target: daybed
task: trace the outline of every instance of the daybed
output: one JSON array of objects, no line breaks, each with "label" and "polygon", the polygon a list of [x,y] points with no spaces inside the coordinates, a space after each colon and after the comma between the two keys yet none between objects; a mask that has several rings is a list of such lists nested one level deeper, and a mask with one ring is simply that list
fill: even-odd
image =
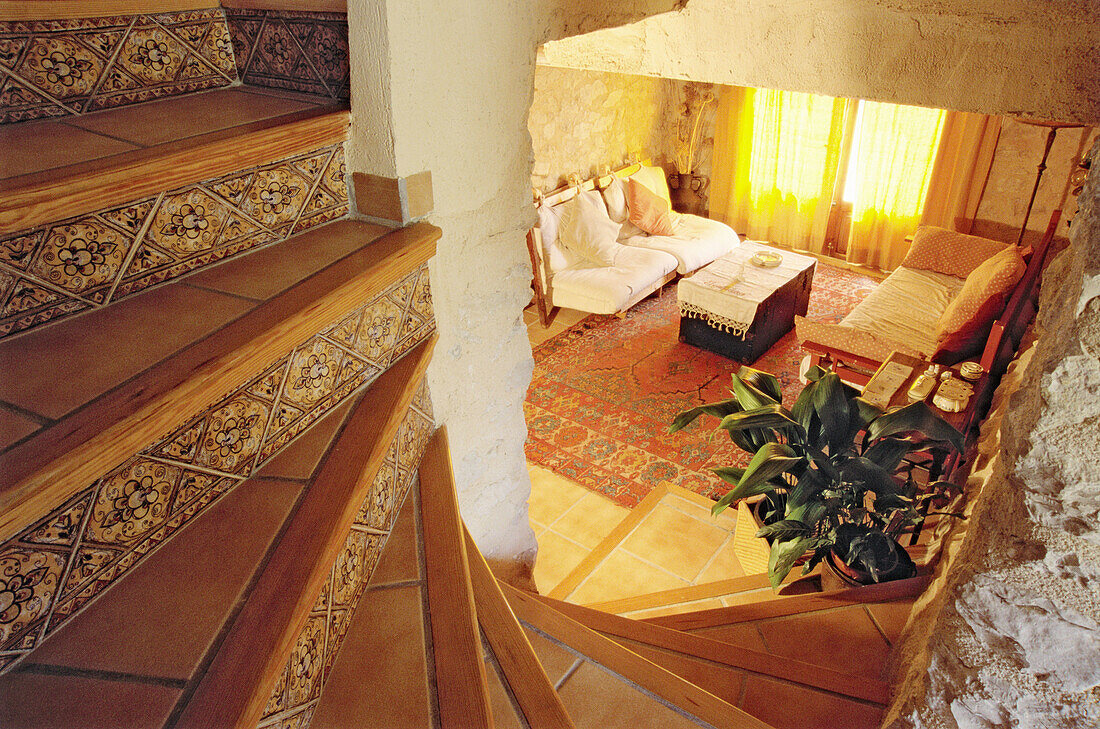
[{"label": "daybed", "polygon": [[536,201],[539,224],[528,233],[528,246],[534,271],[534,291],[542,323],[548,326],[551,307],[565,307],[598,314],[620,314],[675,278],[676,274],[688,274],[732,250],[740,242],[735,232],[723,223],[692,215],[681,215],[672,211],[664,171],[657,167],[635,164],[618,172],[559,189]]},{"label": "daybed", "polygon": [[828,364],[852,384],[863,385],[893,350],[949,366],[979,355],[993,385],[1005,369],[1035,311],[1038,284],[1057,222],[1055,215],[1042,241],[1033,250],[933,227],[918,228],[908,255],[901,265],[839,324],[829,324],[796,317],[797,336],[808,357],[806,364]]}]

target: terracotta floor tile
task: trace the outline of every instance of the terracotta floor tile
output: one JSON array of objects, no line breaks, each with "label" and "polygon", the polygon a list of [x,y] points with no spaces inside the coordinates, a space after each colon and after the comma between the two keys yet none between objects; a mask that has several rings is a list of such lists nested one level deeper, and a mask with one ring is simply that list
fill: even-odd
[{"label": "terracotta floor tile", "polygon": [[0,179],[6,179],[83,162],[140,148],[137,145],[80,129],[58,120],[50,120],[0,126]]},{"label": "terracotta floor tile", "polygon": [[196,94],[191,94],[69,118],[67,123],[92,132],[96,132],[146,147],[210,132],[226,129],[312,108],[318,104],[268,95],[250,94],[235,88],[224,88]]},{"label": "terracotta floor tile", "polygon": [[616,550],[603,561],[581,585],[568,596],[568,601],[579,604],[589,604],[619,599],[689,585],[686,581],[653,566],[622,550]]},{"label": "terracotta floor tile", "polygon": [[260,300],[266,299],[290,287],[317,271],[358,249],[387,232],[387,228],[350,220],[339,220],[308,231],[288,242],[265,248],[197,272],[181,279],[181,282]]},{"label": "terracotta floor tile", "polygon": [[672,493],[667,495],[661,500],[662,504],[695,517],[705,522],[718,525],[732,532],[736,521],[734,509],[727,508],[716,516],[711,513],[711,503],[708,498],[706,505],[687,497]]},{"label": "terracotta floor tile", "polygon": [[0,406],[0,451],[37,430],[42,427],[36,422]]},{"label": "terracotta floor tile", "polygon": [[0,714],[5,729],[151,729],[163,726],[181,692],[177,689],[143,683],[121,682],[69,676],[58,676],[29,673],[10,673],[0,678]]},{"label": "terracotta floor tile", "polygon": [[588,492],[556,520],[548,524],[552,530],[590,549],[595,548],[631,511],[596,493]]},{"label": "terracotta floor tile", "polygon": [[520,717],[517,710],[503,683],[503,679],[493,661],[487,660],[485,665],[487,675],[490,706],[494,729],[526,729],[525,723]]},{"label": "terracotta floor tile", "polygon": [[729,535],[729,531],[712,523],[707,523],[659,503],[622,544],[622,548],[649,562],[665,568],[689,583],[695,580],[703,568]]},{"label": "terracotta floor tile", "polygon": [[745,572],[737,558],[733,545],[732,538],[728,538],[721,546],[711,560],[694,579],[694,584],[704,584],[743,576]]},{"label": "terracotta floor tile", "polygon": [[869,611],[890,642],[894,643],[898,640],[912,611],[913,600],[902,600],[893,602],[873,604],[866,604],[865,608]]},{"label": "terracotta floor tile", "polygon": [[537,537],[539,548],[533,572],[534,581],[540,593],[547,594],[555,587],[573,570],[590,551],[566,539],[552,530],[547,530]]},{"label": "terracotta floor tile", "polygon": [[420,587],[411,587],[366,590],[358,606],[311,723],[311,729],[341,729],[354,726],[372,726],[399,729],[421,729],[432,726]]},{"label": "terracotta floor tile", "polygon": [[347,398],[338,406],[327,413],[290,444],[268,461],[255,473],[258,476],[309,480],[331,445],[333,439],[340,429],[357,398]]},{"label": "terracotta floor tile", "polygon": [[[860,604],[838,610],[820,611],[759,622],[759,628],[770,652],[850,674],[878,678],[889,653],[889,646]],[[807,640],[805,636],[814,636],[814,640]]]},{"label": "terracotta floor tile", "polygon": [[590,491],[544,468],[528,464],[528,470],[532,483],[532,489],[529,501],[529,515],[531,519],[548,526]]},{"label": "terracotta floor tile", "polygon": [[585,662],[565,683],[559,692],[568,713],[578,729],[698,729],[698,724],[624,682],[620,679],[589,662]]},{"label": "terracotta floor tile", "polygon": [[170,283],[102,309],[50,325],[0,343],[0,371],[6,374],[0,381],[0,399],[47,417],[58,418],[163,359],[193,341],[223,326],[255,305],[237,298]]},{"label": "terracotta floor tile", "polygon": [[747,678],[744,701],[738,706],[755,717],[777,729],[876,729],[880,726],[882,710],[876,707],[843,698],[834,694],[810,690],[804,687],[750,674]]},{"label": "terracotta floor tile", "polygon": [[539,633],[530,629],[524,630],[537,656],[551,683],[556,684],[560,679],[576,661],[578,657],[571,651]]},{"label": "terracotta floor tile", "polygon": [[420,576],[419,555],[416,527],[416,514],[418,510],[415,501],[415,484],[409,491],[395,521],[394,525],[385,543],[378,563],[371,576],[369,585],[373,586],[411,580],[418,580]]},{"label": "terracotta floor tile", "polygon": [[50,636],[29,658],[36,663],[188,680],[239,599],[304,485],[296,482],[250,480],[233,489],[112,586],[103,596]]}]

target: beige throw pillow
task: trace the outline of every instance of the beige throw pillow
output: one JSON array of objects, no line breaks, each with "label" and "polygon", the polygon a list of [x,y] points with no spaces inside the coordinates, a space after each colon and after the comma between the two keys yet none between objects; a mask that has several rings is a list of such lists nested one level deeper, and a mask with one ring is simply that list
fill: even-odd
[{"label": "beige throw pillow", "polygon": [[620,246],[617,239],[621,226],[610,219],[602,198],[597,191],[583,191],[567,203],[563,204],[558,235],[559,243],[573,253],[593,262],[606,266],[613,266]]}]

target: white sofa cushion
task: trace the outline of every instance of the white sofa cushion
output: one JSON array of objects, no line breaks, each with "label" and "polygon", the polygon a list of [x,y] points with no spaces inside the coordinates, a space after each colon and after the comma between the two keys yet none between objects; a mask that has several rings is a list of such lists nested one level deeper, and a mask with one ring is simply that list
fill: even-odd
[{"label": "white sofa cushion", "polygon": [[956,298],[964,283],[963,279],[929,270],[899,267],[846,316],[841,323],[872,334],[881,339],[903,343],[910,349],[929,358],[937,350],[936,331],[937,323],[950,302]]},{"label": "white sofa cushion", "polygon": [[623,247],[616,256],[616,266],[599,266],[583,262],[578,262],[554,274],[551,286],[552,305],[600,314],[613,314],[619,312],[639,293],[652,289],[656,282],[676,269],[677,262],[674,257],[660,251],[639,248]]},{"label": "white sofa cushion", "polygon": [[570,252],[604,266],[613,266],[620,247],[616,240],[620,230],[620,225],[610,219],[602,197],[597,191],[581,191],[572,199],[562,205],[558,237],[559,244]]},{"label": "white sofa cushion", "polygon": [[624,238],[620,234],[620,241],[624,245],[662,251],[675,257],[677,261],[677,271],[682,275],[696,270],[733,250],[741,242],[732,228],[719,221],[688,214],[679,215],[675,227],[675,234],[671,236],[650,236],[631,225],[637,234]]},{"label": "white sofa cushion", "polygon": [[608,211],[609,216],[615,223],[624,224],[628,222],[629,211],[624,180],[621,178],[615,177],[601,192]]}]

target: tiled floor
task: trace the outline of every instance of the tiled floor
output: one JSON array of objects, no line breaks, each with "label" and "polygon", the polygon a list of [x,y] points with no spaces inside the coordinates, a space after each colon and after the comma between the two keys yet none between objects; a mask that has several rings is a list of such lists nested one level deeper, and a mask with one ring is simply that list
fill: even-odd
[{"label": "tiled floor", "polygon": [[[570,602],[589,604],[741,576],[743,572],[732,550],[733,514],[727,513],[713,518],[706,506],[669,493],[567,597]],[[533,485],[528,513],[540,547],[533,576],[540,593],[549,594],[630,513],[628,509],[549,470],[533,464],[527,464]],[[536,310],[530,306],[523,314],[533,348],[583,319],[587,314],[572,310],[558,310],[549,328],[541,327]],[[692,604],[695,609],[720,606],[718,599]]]},{"label": "tiled floor", "polygon": [[[582,604],[599,603],[669,589],[711,582],[741,576],[743,572],[732,550],[733,516],[727,513],[713,518],[705,506],[674,494],[666,494],[565,599]],[[529,516],[540,547],[533,576],[541,593],[548,594],[602,541],[630,514],[629,510],[544,468],[529,464],[532,486]],[[715,600],[693,605],[694,609],[720,606],[721,602]]]}]

